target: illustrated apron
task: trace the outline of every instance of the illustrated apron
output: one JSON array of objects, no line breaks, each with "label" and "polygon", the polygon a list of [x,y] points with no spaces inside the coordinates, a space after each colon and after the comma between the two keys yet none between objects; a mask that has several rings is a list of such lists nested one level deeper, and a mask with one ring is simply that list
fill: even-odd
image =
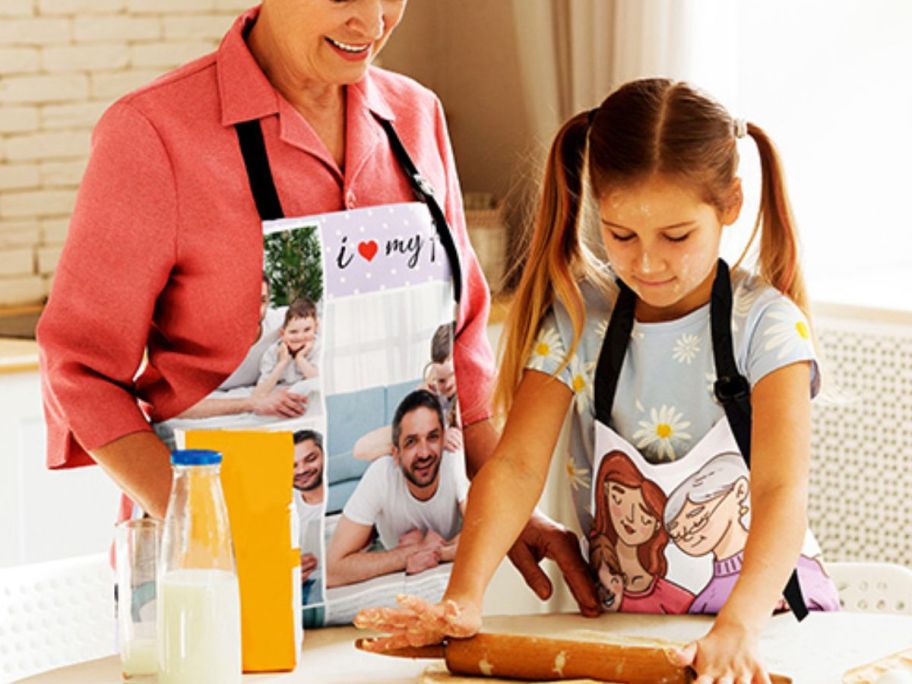
[{"label": "illustrated apron", "polygon": [[307,403],[303,415],[288,417],[256,412],[167,421],[179,444],[205,430],[227,435],[234,430],[292,432],[295,455],[293,503],[295,510],[295,543],[301,550],[301,591],[305,626],[350,623],[357,611],[367,606],[394,605],[397,594],[408,593],[439,601],[448,580],[454,538],[459,534],[468,486],[453,366],[455,314],[463,290],[458,251],[442,209],[389,122],[377,117],[418,201],[367,207],[309,217],[286,218],[277,195],[258,119],[235,125],[252,194],[262,221],[264,237],[264,295],[269,305],[261,320],[279,321],[274,344],[254,345],[241,367],[258,369],[256,384],[213,391],[204,401],[282,395]]},{"label": "illustrated apron", "polygon": [[[686,455],[670,463],[654,464],[646,460],[638,450],[610,427],[613,402],[633,325],[636,296],[623,282],[600,351],[595,378],[595,444],[591,506],[593,522],[589,538],[589,554],[604,609],[613,611],[651,613],[718,613],[738,578],[751,517],[749,462],[751,431],[750,385],[736,367],[731,331],[732,291],[728,266],[720,259],[712,290],[710,309],[712,345],[717,377],[713,391],[726,413]],[[797,566],[784,589],[785,601],[800,621],[809,609],[839,609],[835,589],[816,558],[820,550],[808,529]]]}]

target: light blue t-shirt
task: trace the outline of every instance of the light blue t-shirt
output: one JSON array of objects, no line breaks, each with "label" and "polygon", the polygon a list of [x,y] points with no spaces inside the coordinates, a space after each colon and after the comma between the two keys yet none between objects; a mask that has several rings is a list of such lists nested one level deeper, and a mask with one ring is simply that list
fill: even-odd
[{"label": "light blue t-shirt", "polygon": [[[618,383],[610,427],[639,450],[652,463],[672,461],[685,455],[725,414],[712,389],[716,378],[710,328],[710,308],[708,304],[678,319],[656,323],[635,322]],[[753,386],[770,372],[799,361],[812,362],[810,394],[814,397],[819,387],[819,371],[806,317],[790,299],[758,277],[742,270],[732,273],[733,304],[732,328],[737,368]],[[582,336],[568,367],[556,377],[574,391],[574,415],[565,469],[582,529],[587,535],[592,520],[589,511],[593,458],[595,413],[593,380],[600,350],[617,294],[616,286],[604,293],[586,281],[581,286],[587,317]],[[553,375],[560,366],[573,339],[572,325],[563,304],[557,302],[542,321],[526,367]]]}]

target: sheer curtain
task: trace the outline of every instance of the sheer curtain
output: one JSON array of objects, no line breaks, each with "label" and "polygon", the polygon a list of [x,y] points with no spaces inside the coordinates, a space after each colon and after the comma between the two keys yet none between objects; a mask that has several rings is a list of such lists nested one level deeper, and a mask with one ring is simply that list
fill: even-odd
[{"label": "sheer curtain", "polygon": [[580,110],[596,106],[615,87],[628,80],[650,76],[662,76],[693,81],[725,102],[734,96],[736,67],[733,57],[737,41],[737,14],[735,4],[721,0],[512,0],[525,103],[539,136],[547,140],[562,122]]}]

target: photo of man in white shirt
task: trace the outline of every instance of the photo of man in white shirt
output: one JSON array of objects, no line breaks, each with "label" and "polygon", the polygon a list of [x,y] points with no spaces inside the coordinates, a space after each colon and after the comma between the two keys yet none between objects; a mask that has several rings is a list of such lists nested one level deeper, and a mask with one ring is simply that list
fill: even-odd
[{"label": "photo of man in white shirt", "polygon": [[[436,395],[420,388],[408,394],[398,406],[393,418],[391,454],[378,458],[372,462],[346,504],[329,545],[327,563],[327,582],[329,587],[345,585],[394,572],[418,573],[454,558],[465,507],[468,485],[462,453],[444,451],[446,428],[442,409]],[[366,551],[376,528],[383,550]]]}]

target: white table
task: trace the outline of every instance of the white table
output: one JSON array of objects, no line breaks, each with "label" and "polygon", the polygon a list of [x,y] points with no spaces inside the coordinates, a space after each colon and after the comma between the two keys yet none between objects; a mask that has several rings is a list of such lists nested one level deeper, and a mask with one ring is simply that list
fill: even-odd
[{"label": "white table", "polygon": [[[912,646],[912,616],[850,613],[813,613],[799,625],[790,614],[773,618],[762,638],[761,651],[768,668],[777,673],[790,676],[796,684],[831,684],[841,682],[845,671]],[[353,646],[354,639],[362,634],[351,626],[309,631],[306,635],[300,664],[294,672],[269,674],[246,675],[243,682],[272,682],[288,684],[412,684],[432,661],[417,661],[380,656],[358,651]],[[646,616],[613,614],[590,620],[577,615],[550,615],[495,617],[485,619],[485,630],[534,634],[588,630],[597,630],[677,641],[688,641],[704,633],[711,623],[711,618],[700,616]],[[57,670],[24,680],[32,684],[113,684],[121,682],[119,661],[112,657]]]}]

